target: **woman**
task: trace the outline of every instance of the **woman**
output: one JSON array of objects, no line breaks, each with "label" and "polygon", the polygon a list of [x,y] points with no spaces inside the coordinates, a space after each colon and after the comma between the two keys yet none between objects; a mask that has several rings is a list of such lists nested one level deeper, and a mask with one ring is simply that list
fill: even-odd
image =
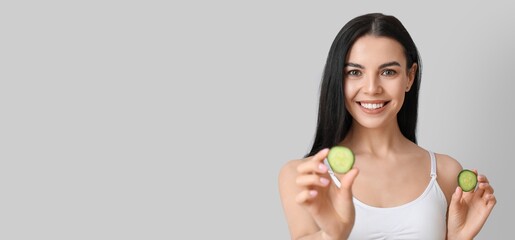
[{"label": "woman", "polygon": [[[290,161],[281,170],[279,181],[280,194],[292,239],[472,239],[478,234],[496,203],[493,189],[484,175],[478,175],[478,186],[475,191],[464,193],[457,185],[457,175],[463,169],[456,160],[446,155],[433,153],[418,146],[415,134],[417,118],[418,96],[421,74],[421,64],[416,46],[401,22],[394,17],[381,14],[367,14],[356,18],[347,23],[337,35],[329,52],[322,81],[317,128],[313,147],[304,159]],[[329,148],[336,145],[346,146],[352,150],[356,157],[354,168],[345,174],[333,174],[329,166],[323,163]]]}]

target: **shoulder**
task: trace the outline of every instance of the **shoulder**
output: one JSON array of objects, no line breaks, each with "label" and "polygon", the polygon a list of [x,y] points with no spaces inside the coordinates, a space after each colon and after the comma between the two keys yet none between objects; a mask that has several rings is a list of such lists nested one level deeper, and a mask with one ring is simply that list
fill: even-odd
[{"label": "shoulder", "polygon": [[448,155],[442,154],[435,154],[437,161],[437,174],[443,178],[447,178],[452,177],[454,181],[455,179],[456,181],[457,174],[462,170],[462,166],[461,165],[457,160],[452,157]]},{"label": "shoulder", "polygon": [[459,173],[462,169],[462,165],[458,161],[452,157],[444,154],[435,154],[437,161],[437,174],[438,182],[440,186],[446,197],[448,204],[450,201],[451,197],[455,190],[457,186],[457,177]]}]

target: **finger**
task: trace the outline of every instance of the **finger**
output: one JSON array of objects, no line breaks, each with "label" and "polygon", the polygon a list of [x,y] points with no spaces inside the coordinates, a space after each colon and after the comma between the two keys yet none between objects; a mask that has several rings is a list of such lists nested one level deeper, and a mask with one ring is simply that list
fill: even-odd
[{"label": "finger", "polygon": [[478,183],[478,185],[476,189],[472,192],[470,193],[473,194],[473,197],[477,197],[481,198],[484,194],[485,190],[484,191],[484,187],[483,185]]},{"label": "finger", "polygon": [[321,162],[317,162],[313,161],[310,160],[301,164],[297,167],[297,172],[301,174],[305,174],[318,173],[323,174],[328,172],[328,168],[325,164]]},{"label": "finger", "polygon": [[355,168],[354,168],[350,170],[350,171],[343,175],[343,176],[341,179],[341,189],[350,190],[352,187],[354,181],[359,173],[359,169]]},{"label": "finger", "polygon": [[305,162],[301,164],[297,167],[297,171],[302,174],[303,173],[310,173],[314,172],[323,173],[327,172],[328,168],[323,163],[323,161],[326,157],[328,153],[329,149],[325,148],[327,149],[323,149],[313,156],[310,160]]},{"label": "finger", "polygon": [[329,179],[324,177],[320,177],[319,175],[313,174],[310,174],[306,175],[300,175],[300,176],[296,178],[296,184],[301,187],[312,187],[317,186],[324,187],[328,185],[330,181]]},{"label": "finger", "polygon": [[482,182],[489,183],[489,182],[486,176],[484,175],[478,175],[477,180],[479,181],[477,182]]},{"label": "finger", "polygon": [[303,190],[305,191],[301,191],[296,197],[296,202],[299,204],[305,204],[309,202],[313,199],[318,195],[318,191],[314,190]]},{"label": "finger", "polygon": [[492,194],[484,194],[483,198],[481,199],[483,199],[485,204],[489,204],[487,203],[494,198],[494,195]]},{"label": "finger", "polygon": [[474,196],[477,197],[481,198],[486,194],[493,194],[494,191],[490,184],[486,182],[478,182],[478,186],[475,192],[474,191]]},{"label": "finger", "polygon": [[495,195],[492,194],[490,195],[485,196],[487,197],[487,207],[490,209],[494,207],[497,202]]},{"label": "finger", "polygon": [[483,189],[485,195],[486,194],[493,194],[494,192],[494,190],[490,184],[488,183],[482,182],[484,183],[479,183],[478,189]]},{"label": "finger", "polygon": [[451,207],[457,210],[461,209],[460,208],[460,204],[463,193],[462,189],[459,187],[457,187],[451,198],[450,209]]}]

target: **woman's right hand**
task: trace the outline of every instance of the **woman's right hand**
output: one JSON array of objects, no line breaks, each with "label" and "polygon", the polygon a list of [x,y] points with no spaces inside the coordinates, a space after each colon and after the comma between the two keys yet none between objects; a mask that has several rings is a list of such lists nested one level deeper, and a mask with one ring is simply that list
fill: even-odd
[{"label": "woman's right hand", "polygon": [[[327,156],[329,149],[323,149],[305,162],[298,165],[297,169],[298,175],[296,179],[296,183],[302,190],[297,194],[296,199],[297,203],[305,207],[320,228],[324,239],[347,239],[353,227],[355,218],[355,211],[352,196],[352,185],[359,172],[357,168],[353,168],[340,179],[342,186],[338,189],[335,184],[331,184],[327,166],[322,162]],[[330,188],[334,188],[334,194],[330,194]]]}]

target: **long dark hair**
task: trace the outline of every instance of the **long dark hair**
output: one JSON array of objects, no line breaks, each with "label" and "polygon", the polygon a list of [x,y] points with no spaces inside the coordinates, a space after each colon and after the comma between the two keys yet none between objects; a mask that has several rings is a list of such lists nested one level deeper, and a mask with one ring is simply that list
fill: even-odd
[{"label": "long dark hair", "polygon": [[351,126],[353,119],[347,110],[345,105],[344,86],[343,82],[344,78],[343,72],[345,60],[352,45],[359,38],[365,35],[382,36],[391,38],[397,41],[403,46],[407,62],[408,73],[413,63],[417,63],[418,67],[416,71],[415,78],[409,92],[406,93],[405,100],[397,116],[398,125],[402,134],[412,142],[417,143],[416,136],[416,132],[418,105],[418,99],[421,75],[421,64],[418,51],[414,42],[408,32],[399,20],[393,16],[384,15],[380,13],[372,13],[356,17],[345,24],[335,38],[329,51],[321,83],[317,129],[313,145],[311,151],[305,156],[312,156],[322,149],[331,147],[341,142],[347,134]]}]

